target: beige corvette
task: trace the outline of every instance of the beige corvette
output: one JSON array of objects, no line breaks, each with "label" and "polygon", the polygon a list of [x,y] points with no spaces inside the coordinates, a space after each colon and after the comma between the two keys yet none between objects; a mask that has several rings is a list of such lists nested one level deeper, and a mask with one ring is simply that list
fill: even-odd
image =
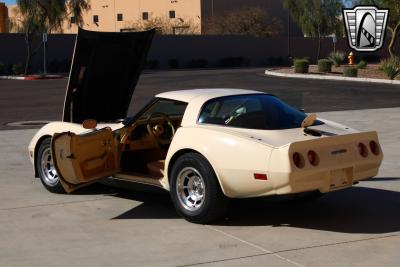
[{"label": "beige corvette", "polygon": [[[308,115],[293,108],[272,95],[250,90],[230,89],[203,89],[176,91],[159,94],[135,116],[126,118],[128,107],[154,32],[132,33],[94,33],[81,30],[78,35],[74,58],[64,108],[63,122],[51,122],[39,130],[29,145],[29,154],[36,174],[49,191],[57,193],[68,193],[104,178],[121,180],[155,186],[168,190],[178,213],[190,221],[204,223],[220,218],[227,209],[230,198],[245,198],[306,192],[326,193],[350,187],[356,182],[377,175],[383,156],[376,132],[360,132],[340,124],[318,118],[314,114]],[[120,64],[112,69],[108,65],[116,61]]]}]

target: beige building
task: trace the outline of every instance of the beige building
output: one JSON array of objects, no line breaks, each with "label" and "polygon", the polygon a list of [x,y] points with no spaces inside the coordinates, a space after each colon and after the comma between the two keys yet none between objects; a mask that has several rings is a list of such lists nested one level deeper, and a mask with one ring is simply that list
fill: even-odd
[{"label": "beige building", "polygon": [[4,33],[8,31],[8,9],[5,3],[0,2],[0,33]]},{"label": "beige building", "polygon": [[[213,17],[220,16],[227,12],[240,10],[249,7],[258,7],[266,10],[268,15],[273,17],[279,21],[282,27],[281,35],[286,36],[290,28],[290,36],[303,36],[301,31],[297,25],[291,19],[289,26],[288,19],[288,12],[284,9],[282,0],[89,0],[91,7],[83,16],[84,22],[82,28],[95,31],[129,31],[142,30],[146,28],[158,27],[165,34],[207,34],[207,27],[203,26]],[[14,5],[8,5],[8,16],[13,27],[10,27],[12,32],[16,32],[20,19],[18,13],[18,7]],[[61,32],[66,33],[76,33],[78,28],[74,16],[68,15],[65,19]]]},{"label": "beige building", "polygon": [[[90,0],[91,9],[83,14],[83,23],[82,28],[95,31],[110,31],[108,32],[140,30],[147,26],[162,25],[162,29],[165,33],[176,34],[184,33],[197,34],[201,34],[201,0],[106,0]],[[72,16],[67,16],[62,29],[62,33],[76,33],[78,28],[76,23],[76,19]],[[18,25],[18,7],[15,5],[8,6],[10,19],[14,24]]]}]

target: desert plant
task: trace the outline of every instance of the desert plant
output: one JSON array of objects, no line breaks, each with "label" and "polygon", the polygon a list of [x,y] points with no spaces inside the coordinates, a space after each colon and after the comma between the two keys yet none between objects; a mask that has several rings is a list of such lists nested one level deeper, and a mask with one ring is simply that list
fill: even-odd
[{"label": "desert plant", "polygon": [[145,21],[141,19],[128,23],[127,27],[135,31],[140,31],[152,29],[156,29],[156,33],[162,35],[182,35],[186,34],[187,35],[200,34],[200,24],[192,19],[186,18],[181,18],[177,20],[172,20],[166,17],[153,17]]},{"label": "desert plant", "polygon": [[295,73],[308,73],[309,69],[309,61],[305,59],[295,59],[294,62],[294,67]]},{"label": "desert plant", "polygon": [[364,60],[362,60],[357,64],[357,68],[360,69],[365,69],[367,66],[367,62]]},{"label": "desert plant", "polygon": [[357,77],[358,75],[358,69],[355,67],[345,67],[343,70],[343,76],[348,77]]},{"label": "desert plant", "polygon": [[389,79],[394,80],[400,73],[400,58],[398,57],[390,57],[392,58],[385,59],[381,61],[380,65],[379,70],[383,71]]},{"label": "desert plant", "polygon": [[173,69],[175,69],[179,68],[179,61],[177,59],[173,58],[174,59],[169,59],[168,62],[169,67]]},{"label": "desert plant", "polygon": [[323,72],[326,73],[331,72],[332,66],[332,61],[328,59],[322,59],[318,60],[318,70],[319,72]]},{"label": "desert plant", "polygon": [[335,51],[337,52],[331,52],[329,55],[328,59],[331,60],[335,67],[340,67],[344,60],[346,56],[344,52],[340,51]]},{"label": "desert plant", "polygon": [[13,64],[12,66],[12,70],[13,74],[18,75],[22,74],[23,72],[24,74],[24,66],[21,64]]},{"label": "desert plant", "polygon": [[0,62],[0,74],[4,74],[5,72],[5,66],[3,62]]},{"label": "desert plant", "polygon": [[149,69],[157,69],[159,66],[159,61],[155,59],[153,60],[148,60],[147,62],[147,66],[145,66]]},{"label": "desert plant", "polygon": [[188,67],[191,68],[206,68],[208,64],[208,61],[205,59],[201,59],[202,58],[198,59],[193,59],[188,62]]},{"label": "desert plant", "polygon": [[265,8],[255,7],[244,7],[234,11],[229,11],[223,12],[217,16],[212,16],[208,19],[207,19],[201,29],[207,34],[214,35],[240,35],[260,37],[266,37],[277,36],[282,32],[283,28],[282,22],[273,14],[269,14]]},{"label": "desert plant", "polygon": [[223,67],[241,67],[247,65],[247,63],[249,60],[244,59],[246,58],[240,57],[224,57],[226,58],[221,58],[219,62],[219,65]]}]

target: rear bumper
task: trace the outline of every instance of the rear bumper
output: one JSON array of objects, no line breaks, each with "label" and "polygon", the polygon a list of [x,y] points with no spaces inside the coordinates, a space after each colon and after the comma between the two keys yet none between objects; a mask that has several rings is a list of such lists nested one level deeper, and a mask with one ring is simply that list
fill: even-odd
[{"label": "rear bumper", "polygon": [[350,187],[356,182],[376,176],[378,174],[380,163],[369,163],[355,166],[347,166],[342,168],[336,169],[321,170],[313,172],[300,174],[298,173],[283,174],[277,175],[273,179],[276,183],[275,194],[281,194],[298,193],[318,190],[322,193],[325,193]]}]

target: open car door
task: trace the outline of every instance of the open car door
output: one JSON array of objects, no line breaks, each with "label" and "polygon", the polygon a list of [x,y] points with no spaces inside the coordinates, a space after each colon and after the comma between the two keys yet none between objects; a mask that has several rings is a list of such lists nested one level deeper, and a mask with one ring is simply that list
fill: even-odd
[{"label": "open car door", "polygon": [[66,132],[54,135],[52,139],[52,151],[54,164],[60,178],[61,183],[65,190],[69,193],[79,188],[115,174],[119,168],[118,145],[113,135],[111,128],[105,128],[78,135],[70,132]]}]

